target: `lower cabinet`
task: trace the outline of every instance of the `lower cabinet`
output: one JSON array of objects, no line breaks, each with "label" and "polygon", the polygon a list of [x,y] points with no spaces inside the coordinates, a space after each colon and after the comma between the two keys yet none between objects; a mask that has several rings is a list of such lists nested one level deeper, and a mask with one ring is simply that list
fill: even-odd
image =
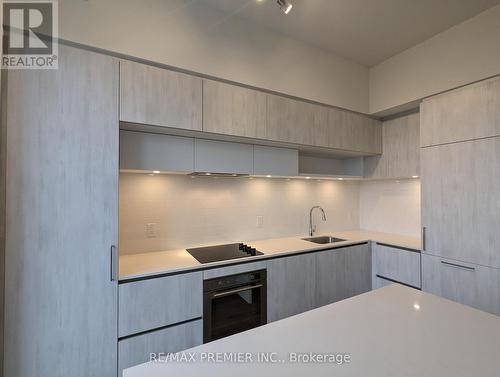
[{"label": "lower cabinet", "polygon": [[325,305],[350,297],[370,291],[372,286],[371,279],[371,250],[369,244],[358,245],[342,248],[328,250],[316,253],[315,300],[315,307],[319,307]]},{"label": "lower cabinet", "polygon": [[468,263],[465,263],[424,254],[422,257],[422,287],[424,291],[494,314],[500,315],[500,270]]},{"label": "lower cabinet", "polygon": [[268,322],[272,322],[278,320],[313,309],[316,306],[314,301],[316,260],[315,253],[309,253],[274,259],[267,262],[267,271],[268,301],[267,314]]},{"label": "lower cabinet", "polygon": [[396,283],[394,282],[378,276],[375,276],[372,280],[372,289],[375,289],[382,288],[389,285],[394,284]]},{"label": "lower cabinet", "polygon": [[197,320],[177,325],[120,340],[118,344],[119,376],[122,376],[122,370],[133,366],[150,361],[152,355],[163,356],[168,353],[175,353],[202,344],[203,340],[202,331],[202,319]]},{"label": "lower cabinet", "polygon": [[373,284],[375,289],[376,282],[376,278],[383,278],[387,279],[417,288],[421,289],[421,256],[420,252],[401,248],[374,243],[372,247],[373,251],[372,259],[373,261]]},{"label": "lower cabinet", "polygon": [[371,291],[371,249],[369,244],[364,244],[340,248],[269,260],[267,266],[268,288],[268,322],[275,321],[366,292]]}]

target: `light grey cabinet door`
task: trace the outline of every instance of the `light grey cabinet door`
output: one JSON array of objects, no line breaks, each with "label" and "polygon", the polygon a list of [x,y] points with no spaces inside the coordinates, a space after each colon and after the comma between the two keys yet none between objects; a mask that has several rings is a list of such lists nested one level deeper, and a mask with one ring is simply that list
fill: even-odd
[{"label": "light grey cabinet door", "polygon": [[120,62],[120,120],[126,122],[202,131],[202,79],[197,77],[129,61],[124,60]]},{"label": "light grey cabinet door", "polygon": [[268,322],[272,322],[313,309],[315,306],[315,286],[316,258],[314,253],[298,255],[269,260],[267,263],[268,308],[267,312],[268,316]]},{"label": "light grey cabinet door", "polygon": [[421,154],[422,168],[422,225],[425,229],[425,248],[423,252],[447,258],[500,268],[500,254],[498,246],[500,242],[500,202],[498,192],[500,183],[500,137],[422,148]]},{"label": "light grey cabinet door", "polygon": [[376,280],[377,276],[386,278],[418,288],[421,288],[421,256],[420,252],[382,245],[374,243],[372,247],[373,273],[373,279]]},{"label": "light grey cabinet door", "polygon": [[422,255],[422,276],[423,274],[422,287],[423,291],[431,293],[493,314],[500,315],[500,270],[438,257],[427,255]]},{"label": "light grey cabinet door", "polygon": [[225,142],[212,140],[199,139],[195,139],[195,152],[194,169],[198,172],[248,174],[253,174],[253,145],[240,143]]},{"label": "light grey cabinet door", "polygon": [[494,136],[500,136],[500,77],[490,79],[424,100],[420,107],[421,115],[421,146],[428,146]]},{"label": "light grey cabinet door", "polygon": [[168,172],[192,172],[194,169],[194,138],[136,132],[126,131],[121,130],[120,133],[120,169],[127,170],[163,171]]},{"label": "light grey cabinet door", "polygon": [[371,277],[371,250],[369,244],[363,244],[354,246],[323,251],[316,253],[316,264],[317,268],[316,277],[315,306],[317,307],[325,305],[363,293],[370,291],[372,286]]},{"label": "light grey cabinet door", "polygon": [[266,125],[267,95],[259,91],[210,80],[203,80],[203,131],[208,132],[226,135],[230,135],[253,138],[265,139],[266,135]]},{"label": "light grey cabinet door", "polygon": [[120,284],[119,289],[119,336],[122,337],[174,324],[202,316],[202,272],[187,273]]},{"label": "light grey cabinet door", "polygon": [[267,123],[266,138],[270,140],[306,145],[314,145],[313,137],[315,125],[319,120],[320,112],[319,113],[320,106],[301,101],[295,100],[280,96],[274,95],[268,95],[267,108]]},{"label": "light grey cabinet door", "polygon": [[7,207],[5,293],[5,376],[14,377],[36,376],[41,377],[117,377],[117,281],[111,281],[111,246],[118,242],[118,61],[110,57],[59,44],[59,68],[55,70],[8,70],[3,100],[6,105],[3,109],[7,128]]},{"label": "light grey cabinet door", "polygon": [[174,353],[194,347],[203,343],[203,330],[202,320],[198,320],[189,322],[128,338],[118,341],[118,350],[119,376],[122,376],[122,371],[127,368],[150,361],[155,355],[157,360],[161,360],[169,353]]},{"label": "light grey cabinet door", "polygon": [[382,128],[383,140],[383,155],[364,158],[365,177],[370,178],[404,178],[420,175],[420,152],[419,123],[420,115],[417,113],[383,122]]},{"label": "light grey cabinet door", "polygon": [[298,150],[293,149],[262,146],[254,145],[254,175],[261,175],[286,176],[297,176],[299,173],[299,157]]},{"label": "light grey cabinet door", "polygon": [[375,276],[375,277],[372,282],[372,289],[375,289],[382,288],[389,285],[393,284],[397,284],[395,282],[379,277]]},{"label": "light grey cabinet door", "polygon": [[[382,153],[382,123],[367,116],[343,110],[332,108],[326,108],[327,113],[326,118],[327,125],[326,127],[327,133],[328,147],[332,148],[369,154],[378,154]],[[325,117],[321,117],[320,122],[324,121]]]}]

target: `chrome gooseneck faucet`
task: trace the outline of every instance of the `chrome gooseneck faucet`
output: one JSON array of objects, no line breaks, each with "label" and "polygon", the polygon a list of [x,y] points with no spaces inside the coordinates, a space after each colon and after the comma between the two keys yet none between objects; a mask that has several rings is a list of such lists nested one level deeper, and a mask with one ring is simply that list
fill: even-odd
[{"label": "chrome gooseneck faucet", "polygon": [[327,220],[325,212],[322,207],[318,206],[313,206],[310,211],[310,215],[309,232],[309,236],[313,237],[315,230],[316,232],[316,228],[315,224],[313,227],[313,221],[312,217],[314,209],[318,209],[321,211],[322,215],[322,220],[325,221]]}]

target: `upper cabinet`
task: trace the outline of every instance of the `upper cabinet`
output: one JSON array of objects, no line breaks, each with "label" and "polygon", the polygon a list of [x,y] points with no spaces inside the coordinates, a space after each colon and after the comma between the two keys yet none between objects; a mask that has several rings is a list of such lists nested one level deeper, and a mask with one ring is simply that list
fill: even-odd
[{"label": "upper cabinet", "polygon": [[362,155],[382,154],[382,135],[381,122],[364,115],[277,95],[269,94],[263,91],[201,78],[129,61],[120,61],[120,121],[125,122],[167,127],[216,134],[224,136],[249,138],[316,148],[320,149],[325,148]]},{"label": "upper cabinet", "polygon": [[253,138],[266,139],[266,94],[262,92],[237,86],[210,80],[203,80],[203,131],[207,132]]},{"label": "upper cabinet", "polygon": [[382,154],[382,131],[380,122],[363,115],[324,106],[273,95],[268,95],[267,139],[272,140],[316,147],[330,148],[345,151],[357,152],[361,154]]},{"label": "upper cabinet", "polygon": [[120,61],[120,120],[127,122],[202,131],[202,79],[197,77],[133,62],[127,61]]},{"label": "upper cabinet", "polygon": [[388,178],[404,178],[420,175],[420,150],[419,143],[420,115],[416,113],[394,119],[384,122],[382,126],[383,142],[383,154],[380,156],[366,157],[364,160],[365,177],[383,179]]},{"label": "upper cabinet", "polygon": [[427,99],[421,105],[421,147],[488,137],[500,135],[500,78],[494,78]]}]

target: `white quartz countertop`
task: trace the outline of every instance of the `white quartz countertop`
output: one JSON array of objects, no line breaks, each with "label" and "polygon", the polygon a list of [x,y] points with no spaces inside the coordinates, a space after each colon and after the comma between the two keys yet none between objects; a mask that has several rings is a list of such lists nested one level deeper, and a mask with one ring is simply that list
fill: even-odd
[{"label": "white quartz countertop", "polygon": [[368,241],[372,241],[415,250],[420,250],[420,239],[413,237],[384,233],[360,230],[327,233],[328,235],[347,240],[331,244],[317,244],[302,240],[305,236],[300,236],[265,240],[241,241],[261,251],[264,255],[260,256],[204,264],[200,263],[184,249],[132,254],[120,256],[119,265],[120,280],[126,280],[176,272],[186,271],[241,262],[254,261],[280,255],[302,252],[314,251],[341,247]]},{"label": "white quartz countertop", "polygon": [[[214,377],[254,376],[265,377],[287,376],[314,377],[326,376],[417,377],[448,377],[465,376],[498,377],[500,372],[500,317],[476,310],[436,296],[393,283],[389,286],[254,329],[196,347],[184,352],[194,355],[194,362],[150,362],[124,370],[124,377],[189,377],[193,376]],[[307,353],[349,354],[350,362],[339,365],[332,363],[290,362],[290,355]],[[217,363],[207,358],[211,355],[216,358],[217,353],[227,356],[231,353],[248,354],[247,362]],[[262,352],[275,354],[276,363],[257,362],[257,354]]]}]

